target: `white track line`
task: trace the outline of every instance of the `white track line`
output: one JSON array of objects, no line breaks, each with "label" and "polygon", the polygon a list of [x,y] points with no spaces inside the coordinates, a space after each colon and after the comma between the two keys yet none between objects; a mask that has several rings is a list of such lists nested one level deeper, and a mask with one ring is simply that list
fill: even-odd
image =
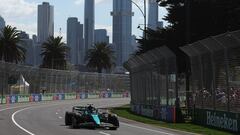
[{"label": "white track line", "polygon": [[[34,134],[21,126],[16,122],[15,117],[16,114],[29,109],[39,107],[45,107],[49,106],[48,107],[52,106],[63,105],[62,103],[58,103],[54,104],[43,105],[35,106],[29,106],[23,109],[17,111],[12,114],[12,120],[15,125],[22,130],[30,135],[36,135]],[[111,105],[108,106],[114,106],[123,105],[121,104],[113,104]],[[108,107],[106,106],[99,106],[99,108],[104,107]],[[73,104],[71,103],[64,103],[65,105],[69,104]],[[105,133],[104,135],[111,135],[106,133]],[[21,108],[19,107],[14,107],[17,108]],[[2,109],[5,110],[9,110],[7,109]],[[22,107],[24,107],[23,105]],[[102,133],[104,133],[103,131]]]},{"label": "white track line", "polygon": [[125,123],[121,122],[120,123],[120,124],[130,127],[136,128],[148,131],[162,134],[169,135],[176,135],[174,134],[165,132],[151,129],[137,126]]},{"label": "white track line", "polygon": [[[19,128],[30,135],[35,135],[35,134],[29,131],[18,124],[15,119],[15,115],[18,113],[22,112],[22,111],[30,109],[36,107],[41,107],[52,106],[63,105],[60,103],[56,103],[54,104],[43,105],[35,106],[30,106],[23,109],[17,111],[13,113],[11,118],[12,118],[13,123]],[[73,104],[71,103],[64,103],[67,104]]]},{"label": "white track line", "polygon": [[108,135],[112,135],[101,131],[100,131],[99,134]]},{"label": "white track line", "polygon": [[26,106],[21,106],[11,107],[3,109],[0,110],[0,112],[2,112],[8,110],[20,108],[32,106],[33,105],[24,105]]},{"label": "white track line", "polygon": [[15,115],[20,112],[28,109],[32,107],[27,107],[29,108],[25,108],[17,111],[13,113],[12,117],[11,117],[14,124],[22,130],[30,135],[36,135],[34,134],[21,126],[15,121]]},{"label": "white track line", "polygon": [[[0,112],[7,110],[20,108],[24,107],[28,107],[17,111],[13,113],[12,118],[13,123],[22,130],[30,135],[35,135],[35,134],[29,131],[18,124],[15,120],[15,116],[16,114],[26,110],[30,109],[34,107],[41,107],[41,105],[29,106],[31,105],[28,105],[24,106],[20,106],[8,108],[2,109],[1,108]],[[169,135],[176,135],[174,134],[173,134],[161,131],[150,129],[146,128],[133,125],[121,122],[120,123],[120,124],[130,127],[136,128],[148,131],[162,134]],[[99,132],[100,134],[107,135],[112,135],[104,132],[103,132]],[[50,105],[46,105],[48,106],[52,106],[59,105],[61,104],[54,104]],[[99,108],[103,107],[107,107],[105,106],[99,106]],[[112,104],[115,105],[121,105],[119,104]],[[67,103],[70,104],[72,103]]]}]

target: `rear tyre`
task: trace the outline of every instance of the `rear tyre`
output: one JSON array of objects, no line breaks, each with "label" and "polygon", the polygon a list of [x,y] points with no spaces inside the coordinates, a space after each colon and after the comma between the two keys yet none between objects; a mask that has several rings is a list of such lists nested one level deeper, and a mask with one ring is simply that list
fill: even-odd
[{"label": "rear tyre", "polygon": [[75,129],[79,128],[77,120],[77,118],[73,116],[72,119],[72,128]]},{"label": "rear tyre", "polygon": [[73,113],[69,112],[66,112],[65,115],[65,125],[68,126],[72,125],[72,121]]},{"label": "rear tyre", "polygon": [[117,127],[111,127],[108,129],[113,130],[117,130]]},{"label": "rear tyre", "polygon": [[111,130],[117,130],[117,129],[119,126],[119,121],[117,117],[115,116],[109,116],[109,120],[108,118],[110,124],[111,123],[113,125],[115,126],[113,127],[108,128]]},{"label": "rear tyre", "polygon": [[95,124],[94,126],[90,126],[89,129],[95,130],[96,128]]}]

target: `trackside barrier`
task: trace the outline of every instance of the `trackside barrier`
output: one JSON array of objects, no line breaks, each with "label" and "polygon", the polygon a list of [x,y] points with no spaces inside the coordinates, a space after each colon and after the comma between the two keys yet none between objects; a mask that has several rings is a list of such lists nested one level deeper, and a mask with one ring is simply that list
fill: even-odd
[{"label": "trackside barrier", "polygon": [[11,95],[6,97],[7,98],[6,102],[9,104],[13,104],[18,102],[18,97],[15,95]]},{"label": "trackside barrier", "polygon": [[2,104],[12,104],[16,103],[33,102],[49,101],[60,100],[67,100],[84,99],[88,99],[105,98],[125,98],[129,97],[129,93],[127,92],[121,93],[103,92],[102,93],[98,94],[100,93],[53,93],[39,94],[21,95],[11,95],[3,96],[3,102],[1,103],[1,96],[0,99],[0,103]]},{"label": "trackside barrier", "polygon": [[125,98],[126,98],[130,97],[129,92],[124,92],[122,97]]},{"label": "trackside barrier", "polygon": [[86,93],[80,93],[79,95],[79,99],[87,99],[88,98],[88,94]]},{"label": "trackside barrier", "polygon": [[231,132],[238,133],[239,135],[240,131],[240,120],[239,118],[240,114],[236,113],[234,113],[223,111],[217,111],[205,109],[199,109],[195,108],[194,113],[193,122],[197,124],[206,126],[219,129],[223,129]]},{"label": "trackside barrier", "polygon": [[76,95],[77,97],[77,94],[75,93],[68,93],[66,94],[65,95],[65,100],[70,100],[77,99]]},{"label": "trackside barrier", "polygon": [[18,103],[29,102],[30,100],[29,95],[18,95]]},{"label": "trackside barrier", "polygon": [[53,99],[53,94],[46,94],[42,95],[42,101],[52,101]]},{"label": "trackside barrier", "polygon": [[42,101],[42,95],[40,94],[31,94],[29,98],[30,102],[38,102]]},{"label": "trackside barrier", "polygon": [[2,97],[0,97],[0,100],[1,104],[6,104],[6,97],[4,96]]},{"label": "trackside barrier", "polygon": [[148,117],[154,118],[154,119],[163,121],[173,123],[177,122],[176,121],[176,110],[174,106],[166,106],[156,107],[144,105],[137,105],[131,104],[131,109],[134,113]]},{"label": "trackside barrier", "polygon": [[54,99],[52,100],[65,100],[65,94],[54,94]]},{"label": "trackside barrier", "polygon": [[88,99],[93,99],[101,97],[98,95],[100,94],[89,93],[88,94]]},{"label": "trackside barrier", "polygon": [[111,98],[112,97],[112,93],[110,92],[104,91],[105,92],[101,92],[99,95],[100,98]]},{"label": "trackside barrier", "polygon": [[113,93],[111,97],[114,98],[119,98],[123,97],[123,94],[121,93]]}]

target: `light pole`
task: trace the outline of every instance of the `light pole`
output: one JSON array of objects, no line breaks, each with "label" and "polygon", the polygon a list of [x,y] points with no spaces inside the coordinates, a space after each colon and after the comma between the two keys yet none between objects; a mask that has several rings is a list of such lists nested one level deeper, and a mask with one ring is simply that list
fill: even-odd
[{"label": "light pole", "polygon": [[139,9],[142,14],[144,18],[144,43],[145,45],[145,41],[147,36],[146,35],[146,31],[147,27],[146,24],[147,26],[146,18],[147,20],[146,15],[146,0],[144,0],[144,12],[137,3],[131,0],[132,3]]}]

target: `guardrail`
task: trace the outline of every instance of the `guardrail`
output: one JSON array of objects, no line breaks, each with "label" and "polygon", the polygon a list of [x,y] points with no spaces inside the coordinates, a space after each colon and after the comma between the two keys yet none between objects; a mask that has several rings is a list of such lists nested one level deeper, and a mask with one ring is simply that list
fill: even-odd
[{"label": "guardrail", "polygon": [[116,92],[118,93],[113,92],[109,92],[93,93],[86,93],[83,92],[79,93],[54,93],[38,94],[20,95],[6,95],[2,97],[0,95],[0,103],[3,104],[11,104],[18,103],[35,102],[48,101],[65,100],[69,100],[84,99],[88,99],[105,98],[126,98],[130,97],[130,93],[128,92]]}]

